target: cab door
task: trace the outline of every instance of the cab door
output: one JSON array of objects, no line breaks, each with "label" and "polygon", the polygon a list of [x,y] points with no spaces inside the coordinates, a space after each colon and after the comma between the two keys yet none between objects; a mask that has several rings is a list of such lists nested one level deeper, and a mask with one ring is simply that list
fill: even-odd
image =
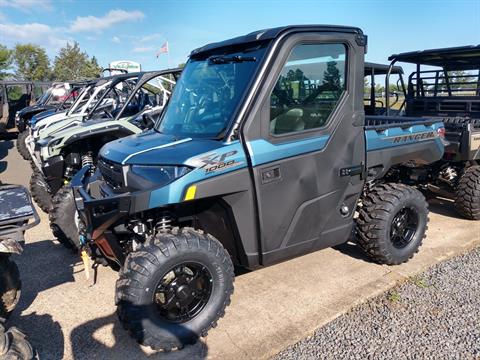
[{"label": "cab door", "polygon": [[244,138],[249,157],[256,197],[260,235],[261,261],[265,265],[344,242],[349,238],[353,228],[353,216],[356,204],[363,185],[363,166],[365,162],[363,95],[363,86],[359,89],[357,83],[363,84],[363,47],[358,46],[350,34],[334,34],[322,35],[305,33],[293,35],[286,39],[270,67],[271,73],[267,76],[253,116],[244,128]]}]

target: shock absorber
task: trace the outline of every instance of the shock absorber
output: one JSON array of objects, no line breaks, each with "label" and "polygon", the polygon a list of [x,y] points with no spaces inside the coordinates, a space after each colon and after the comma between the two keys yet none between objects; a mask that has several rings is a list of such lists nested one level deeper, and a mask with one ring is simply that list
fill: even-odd
[{"label": "shock absorber", "polygon": [[172,226],[172,219],[169,213],[168,212],[164,212],[159,215],[161,215],[155,226],[156,232],[167,232],[171,230]]},{"label": "shock absorber", "polygon": [[83,154],[82,155],[81,160],[82,168],[88,165],[90,167],[92,174],[94,171],[94,166],[93,155],[91,151],[89,151]]}]

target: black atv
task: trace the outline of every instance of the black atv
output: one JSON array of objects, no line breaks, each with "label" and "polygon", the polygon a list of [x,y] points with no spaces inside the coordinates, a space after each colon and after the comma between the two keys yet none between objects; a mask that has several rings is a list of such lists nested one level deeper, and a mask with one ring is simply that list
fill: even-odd
[{"label": "black atv", "polygon": [[24,236],[24,231],[34,226],[39,223],[39,217],[33,205],[29,194],[25,188],[21,186],[11,185],[0,185],[0,319],[0,359],[29,359],[33,358],[33,351],[24,334],[15,328],[10,328],[7,332],[3,323],[18,303],[21,291],[21,282],[17,265],[9,258],[13,254],[21,254],[23,250]]}]

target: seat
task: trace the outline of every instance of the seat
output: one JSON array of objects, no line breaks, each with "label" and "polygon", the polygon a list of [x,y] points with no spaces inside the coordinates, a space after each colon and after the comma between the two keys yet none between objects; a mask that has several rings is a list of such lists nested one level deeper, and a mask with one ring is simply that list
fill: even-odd
[{"label": "seat", "polygon": [[303,120],[303,109],[293,108],[282,114],[273,119],[270,123],[270,132],[273,134],[280,134],[301,131],[305,129],[305,124]]}]

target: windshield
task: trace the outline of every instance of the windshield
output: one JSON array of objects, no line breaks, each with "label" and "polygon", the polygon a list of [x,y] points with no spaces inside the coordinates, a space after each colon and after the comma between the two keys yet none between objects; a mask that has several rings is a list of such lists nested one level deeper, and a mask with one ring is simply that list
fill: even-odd
[{"label": "windshield", "polygon": [[176,85],[169,103],[155,128],[159,132],[177,137],[210,138],[216,138],[222,136],[229,127],[235,112],[240,104],[265,52],[266,43],[247,46],[220,52],[211,53],[206,57],[190,59]]},{"label": "windshield", "polygon": [[37,104],[42,105],[47,101],[51,94],[51,88],[49,88],[46,92],[45,91],[37,101]]}]

